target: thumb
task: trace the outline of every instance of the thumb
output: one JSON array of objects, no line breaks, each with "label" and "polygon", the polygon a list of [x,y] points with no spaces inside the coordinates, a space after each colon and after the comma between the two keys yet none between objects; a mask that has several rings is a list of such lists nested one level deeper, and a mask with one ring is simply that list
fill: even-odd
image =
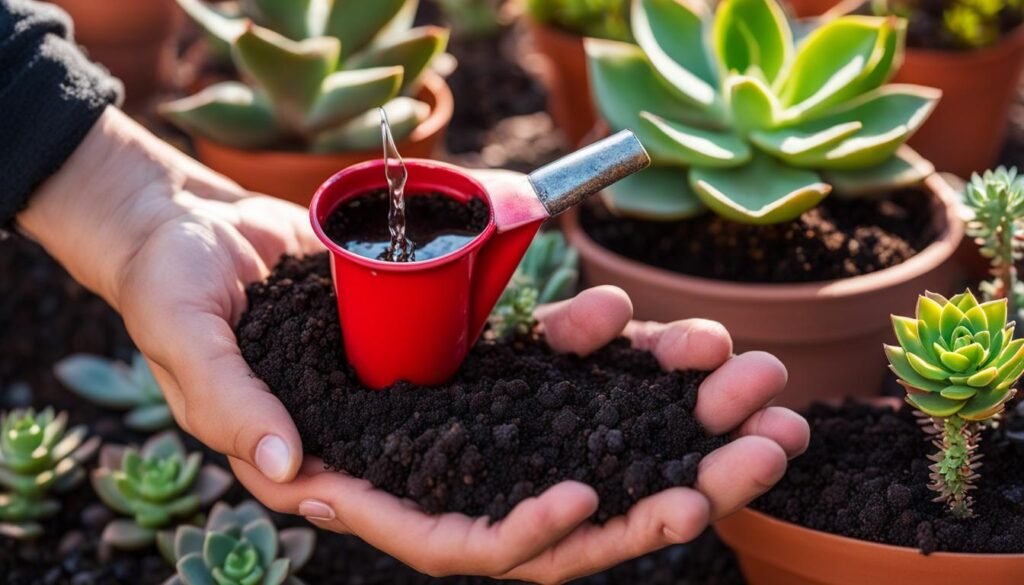
[{"label": "thumb", "polygon": [[175,385],[175,399],[169,401],[177,419],[187,431],[215,451],[247,462],[269,479],[278,483],[291,481],[296,476],[302,461],[302,445],[297,429],[284,406],[254,374],[242,356],[233,332],[225,320],[214,315],[194,313],[177,317],[171,338],[185,339],[187,343],[166,343],[168,330],[164,329],[165,341],[160,347],[173,349],[145,353],[170,375]]},{"label": "thumb", "polygon": [[584,356],[608,344],[621,334],[632,317],[633,309],[631,301],[624,291],[616,287],[605,285],[585,290],[572,299],[539,307],[535,312],[535,316],[543,327],[548,344],[555,351],[561,353],[573,353]]}]

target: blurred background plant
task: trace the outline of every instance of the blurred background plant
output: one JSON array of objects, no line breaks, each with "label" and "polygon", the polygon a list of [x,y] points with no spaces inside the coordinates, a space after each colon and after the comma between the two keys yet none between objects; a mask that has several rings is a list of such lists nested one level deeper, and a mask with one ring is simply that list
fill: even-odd
[{"label": "blurred background plant", "polygon": [[1024,1],[1020,0],[871,0],[871,10],[878,16],[893,15],[908,19],[908,42],[912,47],[962,50],[971,50],[990,46],[996,43],[1006,34],[1024,21]]},{"label": "blurred background plant", "polygon": [[54,366],[54,374],[62,384],[83,398],[106,408],[128,411],[123,420],[127,427],[142,432],[153,432],[170,428],[174,423],[172,413],[146,361],[139,353],[134,353],[131,365],[97,356],[81,354],[73,355],[63,359]]},{"label": "blurred background plant", "polygon": [[505,22],[503,18],[502,11],[504,0],[437,0],[447,21],[451,25],[454,34],[460,37],[469,39],[489,37],[499,34]]},{"label": "blurred background plant", "polygon": [[99,438],[86,439],[88,430],[82,425],[67,430],[67,413],[56,414],[51,407],[37,412],[32,408],[10,411],[0,416],[0,485],[6,493],[0,493],[0,536],[18,539],[36,539],[44,533],[41,521],[54,516],[61,509],[61,502],[49,496],[66,492],[77,486],[86,476],[82,465],[93,457],[99,445]]},{"label": "blurred background plant", "polygon": [[973,217],[967,224],[967,232],[978,244],[980,253],[989,261],[992,279],[981,284],[980,289],[986,300],[1007,299],[1009,316],[1020,323],[1024,306],[1024,283],[1020,282],[1016,265],[1024,256],[1024,177],[1019,176],[1016,168],[999,167],[995,171],[990,170],[981,175],[975,174],[967,185],[963,200],[973,213]]},{"label": "blurred background plant", "polygon": [[547,231],[538,235],[532,243],[491,314],[489,322],[492,333],[499,338],[529,334],[535,323],[533,314],[537,306],[569,298],[575,293],[579,277],[578,266],[578,252],[567,244],[561,231]]},{"label": "blurred background plant", "polygon": [[187,453],[177,434],[171,430],[149,438],[141,448],[106,445],[101,452],[99,468],[92,472],[92,486],[99,497],[111,510],[130,517],[112,520],[103,531],[102,539],[105,544],[117,549],[132,550],[151,546],[160,538],[171,538],[170,531],[158,536],[158,530],[174,528],[179,522],[202,522],[202,511],[214,503],[225,493],[232,483],[232,475],[216,465],[202,465],[202,453]]},{"label": "blurred background plant", "polygon": [[229,53],[244,82],[228,81],[215,84],[190,97],[161,105],[160,112],[181,128],[221,144],[243,149],[280,148],[327,152],[361,150],[379,147],[378,107],[386,108],[396,140],[405,139],[429,114],[430,106],[413,98],[421,76],[448,44],[448,30],[433,26],[411,28],[418,0],[338,0],[327,5],[309,0],[251,0],[241,3],[242,15],[224,13],[198,0],[177,0],[187,14],[206,31],[213,53]]},{"label": "blurred background plant", "polygon": [[632,41],[632,36],[629,24],[629,0],[527,0],[527,8],[530,16],[538,22],[551,25],[568,32],[583,36],[623,41]]}]

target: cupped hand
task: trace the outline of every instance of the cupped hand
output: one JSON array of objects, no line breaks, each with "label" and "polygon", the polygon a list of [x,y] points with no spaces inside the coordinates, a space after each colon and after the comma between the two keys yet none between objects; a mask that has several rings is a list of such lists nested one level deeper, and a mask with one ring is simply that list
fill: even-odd
[{"label": "cupped hand", "polygon": [[722,325],[701,319],[664,324],[632,322],[632,307],[626,294],[614,287],[599,287],[585,291],[571,300],[538,309],[537,316],[553,349],[585,355],[623,334],[631,339],[635,347],[651,351],[665,369],[712,371],[699,389],[696,416],[711,434],[730,434],[735,440],[702,460],[695,488],[672,488],[639,501],[628,514],[598,526],[586,521],[598,508],[597,494],[587,485],[567,481],[519,504],[504,520],[493,524],[486,518],[471,518],[460,514],[426,515],[413,504],[374,488],[367,481],[324,469],[322,462],[309,456],[295,480],[283,485],[269,482],[245,460],[230,461],[237,476],[253,494],[277,511],[301,514],[322,529],[354,534],[418,570],[434,576],[468,574],[555,584],[596,572],[663,547],[695,538],[712,522],[739,509],[775,484],[784,473],[788,459],[803,452],[810,437],[807,422],[792,411],[767,405],[784,389],[787,374],[781,363],[769,354],[753,352],[733,357],[731,339]]}]

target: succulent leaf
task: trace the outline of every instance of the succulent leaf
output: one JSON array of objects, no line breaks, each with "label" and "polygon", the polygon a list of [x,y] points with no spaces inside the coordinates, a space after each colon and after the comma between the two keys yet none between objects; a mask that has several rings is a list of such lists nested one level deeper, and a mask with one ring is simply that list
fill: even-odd
[{"label": "succulent leaf", "polygon": [[717,99],[715,88],[716,76],[703,41],[703,29],[708,10],[707,6],[698,0],[633,0],[631,14],[633,33],[637,42],[646,54],[657,73],[682,98],[706,107],[713,105]]},{"label": "succulent leaf", "polygon": [[724,74],[733,73],[747,74],[752,70],[758,71],[769,83],[773,82],[790,61],[793,50],[792,34],[782,8],[772,0],[732,0],[722,3],[715,14],[713,35],[715,49]]},{"label": "succulent leaf", "polygon": [[305,125],[308,130],[314,132],[329,129],[345,122],[360,114],[384,104],[396,96],[402,83],[403,73],[402,67],[379,67],[370,69],[359,69],[333,73],[324,80],[319,94],[306,116]]},{"label": "succulent leaf", "polygon": [[268,103],[258,94],[243,84],[236,82],[223,82],[205,89],[195,95],[159,105],[159,112],[173,123],[188,131],[225,145],[241,148],[258,148],[270,145],[280,138],[280,132]]},{"label": "succulent leaf", "polygon": [[313,0],[242,0],[242,6],[244,13],[251,15],[252,19],[259,25],[276,31],[293,40],[300,40],[319,33],[310,29],[311,20],[310,11]]},{"label": "succulent leaf", "polygon": [[934,166],[911,150],[903,146],[893,157],[879,165],[864,169],[852,170],[822,170],[821,174],[824,180],[833,185],[839,195],[844,197],[867,196],[888,190],[909,187],[920,183],[934,173]]},{"label": "succulent leaf", "polygon": [[324,34],[340,39],[342,48],[342,58],[345,59],[366,47],[386,25],[398,16],[407,0],[375,0],[371,2],[364,0],[334,0],[327,17]]},{"label": "succulent leaf", "polygon": [[426,26],[413,29],[386,41],[378,43],[353,56],[343,64],[345,70],[400,66],[405,72],[400,92],[407,93],[409,89],[416,86],[424,72],[435,57],[444,52],[447,46],[449,35],[448,30],[433,26]]},{"label": "succulent leaf", "polygon": [[645,138],[644,144],[653,159],[667,165],[715,167],[716,168],[731,168],[741,166],[751,160],[752,152],[746,141],[732,134],[707,130],[668,120],[649,112],[641,112],[639,130]]},{"label": "succulent leaf", "polygon": [[645,170],[624,179],[604,191],[604,202],[615,212],[634,217],[650,219],[684,219],[698,215],[708,209],[689,185],[687,171],[683,169],[667,167],[653,167]]},{"label": "succulent leaf", "polygon": [[[313,152],[329,152],[378,149],[380,145],[380,118],[377,110],[369,110],[334,129],[320,133],[312,145]],[[386,103],[383,107],[390,123],[393,136],[396,141],[401,141],[410,136],[417,127],[429,116],[430,108],[427,104],[407,97],[398,97]]]}]

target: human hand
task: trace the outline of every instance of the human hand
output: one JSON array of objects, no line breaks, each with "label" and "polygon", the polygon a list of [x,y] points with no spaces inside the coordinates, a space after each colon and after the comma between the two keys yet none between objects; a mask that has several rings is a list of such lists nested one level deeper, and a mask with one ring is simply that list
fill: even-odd
[{"label": "human hand", "polygon": [[585,291],[572,300],[540,308],[537,314],[551,346],[557,351],[588,354],[622,334],[631,338],[635,347],[651,351],[665,369],[714,370],[700,388],[695,415],[710,433],[732,435],[734,441],[703,459],[695,488],[672,488],[640,501],[628,514],[598,526],[586,521],[597,510],[597,494],[587,485],[566,481],[518,505],[507,518],[492,525],[487,518],[472,518],[459,514],[428,516],[411,503],[374,488],[367,481],[324,469],[322,462],[309,456],[296,480],[282,486],[265,480],[251,465],[239,460],[230,461],[239,479],[255,495],[277,511],[305,515],[315,526],[336,532],[353,533],[419,571],[435,576],[466,574],[555,584],[590,574],[666,546],[695,539],[708,524],[743,507],[781,478],[788,459],[805,450],[809,436],[808,424],[791,410],[765,406],[785,387],[786,371],[776,358],[758,351],[732,358],[731,338],[722,326],[702,319],[663,324],[631,322],[632,307],[624,292],[613,287],[600,287]]}]

